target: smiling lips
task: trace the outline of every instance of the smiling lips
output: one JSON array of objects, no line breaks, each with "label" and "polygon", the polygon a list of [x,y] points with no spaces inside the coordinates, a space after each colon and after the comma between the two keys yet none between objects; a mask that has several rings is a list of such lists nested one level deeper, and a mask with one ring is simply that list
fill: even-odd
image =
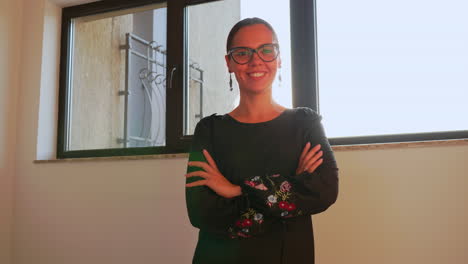
[{"label": "smiling lips", "polygon": [[265,72],[250,72],[252,73],[248,73],[248,76],[254,79],[259,79],[265,76]]}]

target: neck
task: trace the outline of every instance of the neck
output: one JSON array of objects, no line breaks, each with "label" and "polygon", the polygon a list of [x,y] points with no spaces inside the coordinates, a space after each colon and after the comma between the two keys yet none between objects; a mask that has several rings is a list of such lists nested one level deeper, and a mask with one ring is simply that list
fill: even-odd
[{"label": "neck", "polygon": [[274,101],[272,97],[272,91],[271,86],[269,89],[265,89],[259,93],[248,93],[241,89],[240,92],[240,103],[231,113],[236,116],[245,120],[262,120],[269,119],[273,116],[277,115],[282,112],[285,108]]}]

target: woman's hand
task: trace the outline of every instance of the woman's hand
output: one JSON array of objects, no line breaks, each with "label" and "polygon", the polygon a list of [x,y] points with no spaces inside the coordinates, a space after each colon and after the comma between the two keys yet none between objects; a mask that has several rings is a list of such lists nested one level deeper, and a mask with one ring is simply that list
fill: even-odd
[{"label": "woman's hand", "polygon": [[207,161],[208,162],[194,161],[188,162],[188,166],[194,166],[202,168],[203,170],[196,171],[185,174],[186,178],[197,176],[204,178],[204,180],[200,180],[186,184],[186,187],[190,187],[199,186],[205,185],[210,188],[214,191],[219,195],[226,198],[230,198],[241,195],[241,190],[240,186],[235,185],[230,182],[221,174],[216,165],[210,154],[205,150],[203,150],[203,153]]},{"label": "woman's hand", "polygon": [[296,170],[296,175],[300,174],[305,171],[309,172],[310,173],[314,172],[317,167],[323,162],[322,155],[323,155],[323,151],[318,151],[321,147],[320,143],[314,147],[315,148],[310,149],[310,142],[308,142],[304,148],[301,154],[298,167]]}]

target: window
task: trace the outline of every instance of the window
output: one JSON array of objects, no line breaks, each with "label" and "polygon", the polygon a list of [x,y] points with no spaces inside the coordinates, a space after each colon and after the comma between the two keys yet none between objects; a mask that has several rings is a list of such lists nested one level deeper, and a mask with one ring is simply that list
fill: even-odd
[{"label": "window", "polygon": [[224,57],[226,53],[226,39],[232,26],[240,20],[249,17],[260,17],[271,23],[277,34],[280,47],[280,55],[282,60],[281,77],[281,81],[277,78],[273,85],[273,98],[286,107],[292,107],[291,86],[291,60],[290,49],[289,0],[278,0],[272,4],[271,0],[224,0],[191,6],[187,7],[186,19],[186,26],[187,32],[185,40],[187,48],[185,59],[189,74],[185,74],[185,90],[187,94],[185,104],[185,135],[192,135],[196,124],[202,117],[215,113],[223,114],[231,111],[239,103],[239,90],[234,76],[232,76],[234,89],[230,92],[229,85],[229,75]]},{"label": "window", "polygon": [[355,144],[464,138],[468,137],[468,108],[465,101],[468,96],[468,18],[466,14],[468,4],[462,0],[449,0],[440,5],[433,1],[423,1],[419,0],[382,2],[367,0],[357,0],[353,1],[337,0],[333,1],[317,0],[317,51],[319,108],[324,117],[324,125],[333,144]]},{"label": "window", "polygon": [[168,58],[168,46],[167,31],[169,26],[167,1],[138,1],[118,2],[103,1],[73,7],[65,8],[62,15],[62,39],[60,87],[58,158],[143,154],[164,152],[173,141],[172,137],[166,137],[166,104],[173,96],[166,94],[166,78],[168,65],[173,65]]},{"label": "window", "polygon": [[[258,16],[272,23],[278,34],[282,59],[281,80],[274,83],[273,95],[277,101],[288,107],[308,106],[324,115],[323,121],[332,145],[337,145],[464,138],[468,137],[466,122],[462,122],[468,113],[463,101],[466,96],[467,21],[462,12],[467,6],[460,0],[451,0],[442,7],[415,0],[409,2],[376,3],[367,0],[347,1],[303,0],[170,0],[123,0],[119,1],[100,1],[63,9],[60,80],[58,158],[175,153],[187,152],[195,124],[202,118],[213,113],[223,114],[231,110],[240,98],[234,80],[234,91],[229,91],[229,78],[224,59],[226,38],[229,30],[240,18]],[[443,15],[446,19],[431,19]]]},{"label": "window", "polygon": [[164,3],[144,7],[81,17],[72,20],[71,34],[70,73],[68,110],[67,149],[73,151],[95,149],[159,146],[165,146],[165,110],[166,46],[166,21],[167,9]]},{"label": "window", "polygon": [[187,152],[195,125],[202,118],[213,113],[225,113],[231,110],[239,99],[238,89],[230,91],[228,84],[229,77],[224,59],[226,39],[230,29],[239,19],[255,16],[261,17],[271,22],[277,31],[281,47],[282,69],[282,80],[274,83],[274,95],[277,100],[288,107],[292,107],[291,74],[289,0],[282,0],[275,2],[260,0],[189,1],[179,0],[163,1],[136,0],[115,2],[101,1],[67,8],[63,10],[59,121],[58,158],[169,153]]}]

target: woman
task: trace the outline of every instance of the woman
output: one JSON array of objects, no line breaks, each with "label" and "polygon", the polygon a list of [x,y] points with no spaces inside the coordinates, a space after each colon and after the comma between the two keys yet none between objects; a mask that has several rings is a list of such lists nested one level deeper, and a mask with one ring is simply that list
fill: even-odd
[{"label": "woman", "polygon": [[336,201],[338,190],[338,170],[335,159],[321,124],[321,116],[309,108],[303,107],[287,109],[272,100],[272,86],[277,70],[281,65],[277,36],[270,24],[258,18],[250,18],[238,22],[228,35],[226,61],[229,72],[234,73],[240,89],[240,104],[231,112],[224,115],[211,115],[200,120],[195,129],[187,170],[186,199],[189,217],[192,225],[200,229],[198,242],[192,263],[228,263],[309,264],[314,262],[314,245],[311,215],[322,212]]}]

